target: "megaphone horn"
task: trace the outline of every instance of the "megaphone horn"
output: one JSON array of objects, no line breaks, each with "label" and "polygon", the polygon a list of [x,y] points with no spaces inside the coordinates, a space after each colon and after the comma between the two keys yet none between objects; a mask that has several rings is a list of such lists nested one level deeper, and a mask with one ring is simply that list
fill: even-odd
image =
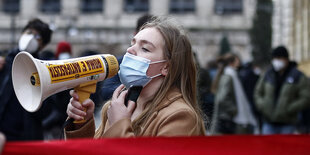
[{"label": "megaphone horn", "polygon": [[90,93],[94,93],[96,89],[96,83],[116,75],[119,69],[119,65],[115,56],[107,54],[96,55],[65,60],[45,61],[37,59],[27,52],[20,52],[15,58],[13,62],[12,73],[12,79],[13,85],[17,98],[24,109],[30,112],[34,112],[38,110],[45,99],[52,95],[67,89],[75,88],[75,89],[79,95],[79,99],[81,103],[86,99],[89,98]]}]

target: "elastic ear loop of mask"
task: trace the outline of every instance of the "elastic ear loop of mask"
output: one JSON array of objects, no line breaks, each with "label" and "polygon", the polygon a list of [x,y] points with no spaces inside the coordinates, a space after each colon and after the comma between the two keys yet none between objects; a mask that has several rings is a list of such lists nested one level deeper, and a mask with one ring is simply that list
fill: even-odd
[{"label": "elastic ear loop of mask", "polygon": [[[150,63],[150,64],[154,64],[164,62],[168,60],[158,60],[160,61],[155,61]],[[152,79],[162,75],[161,73],[156,75],[155,75],[151,77],[148,77]]]},{"label": "elastic ear loop of mask", "polygon": [[161,76],[162,74],[161,73],[156,75],[155,75],[151,77],[148,78],[152,79],[150,80],[143,86],[144,87],[150,82],[152,82],[150,81],[154,78]]},{"label": "elastic ear loop of mask", "polygon": [[151,62],[148,64],[154,64],[164,62],[168,60],[160,60],[158,61]]}]

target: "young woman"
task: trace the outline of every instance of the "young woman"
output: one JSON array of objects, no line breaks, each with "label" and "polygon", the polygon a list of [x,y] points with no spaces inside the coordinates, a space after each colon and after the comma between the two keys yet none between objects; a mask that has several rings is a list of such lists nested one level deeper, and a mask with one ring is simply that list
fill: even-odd
[{"label": "young woman", "polygon": [[[122,83],[114,92],[111,101],[105,104],[102,110],[102,122],[99,128],[95,131],[94,118],[93,120],[94,103],[90,100],[86,100],[81,106],[79,102],[77,94],[72,91],[71,94],[72,98],[67,109],[68,116],[76,120],[80,120],[84,117],[88,121],[83,124],[74,124],[68,125],[65,129],[66,138],[85,137],[124,137],[147,136],[187,136],[204,135],[205,131],[202,118],[200,115],[200,111],[196,101],[196,70],[190,43],[187,37],[182,30],[167,19],[157,18],[142,27],[140,31],[135,35],[131,42],[131,46],[127,50],[120,67],[119,75]],[[123,90],[131,85],[142,85],[143,88],[137,102],[129,101],[126,108],[124,100],[128,90]],[[88,109],[87,112],[83,112],[84,107]]]},{"label": "young woman", "polygon": [[218,62],[220,63],[219,67],[218,72],[214,81],[213,86],[213,90],[216,90],[214,110],[213,117],[212,116],[211,134],[250,134],[254,133],[254,129],[257,125],[256,119],[251,111],[249,103],[244,92],[243,87],[239,78],[237,69],[240,65],[240,60],[236,54],[228,53],[219,59]]}]

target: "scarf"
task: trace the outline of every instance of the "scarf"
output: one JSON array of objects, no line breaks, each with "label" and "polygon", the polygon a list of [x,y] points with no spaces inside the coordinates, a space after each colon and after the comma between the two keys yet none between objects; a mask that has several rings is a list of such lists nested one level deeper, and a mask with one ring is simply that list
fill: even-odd
[{"label": "scarf", "polygon": [[232,77],[233,81],[233,86],[236,100],[237,104],[237,115],[233,118],[234,122],[238,124],[245,125],[250,124],[254,126],[254,128],[257,128],[257,122],[250,108],[249,103],[247,99],[245,94],[238,76],[236,70],[229,66],[225,68],[224,73],[226,75],[228,75]]}]

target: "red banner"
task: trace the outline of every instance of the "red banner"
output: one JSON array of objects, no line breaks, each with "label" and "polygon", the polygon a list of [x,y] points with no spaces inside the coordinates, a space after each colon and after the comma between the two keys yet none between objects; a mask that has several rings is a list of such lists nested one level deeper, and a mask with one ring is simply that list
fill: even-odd
[{"label": "red banner", "polygon": [[227,155],[231,154],[246,155],[255,155],[270,154],[289,155],[296,154],[301,155],[306,154],[310,154],[310,135],[274,135],[272,136],[216,136],[196,137],[158,138],[139,138],[117,139],[100,139],[96,140],[92,139],[85,139],[62,141],[48,141],[26,142],[10,142],[6,143],[3,151],[3,155],[28,155],[26,154],[33,155],[37,154],[40,155],[61,155],[59,154],[75,155],[84,154],[82,155],[101,154],[113,154],[156,155],[187,154],[185,155],[200,154],[208,154]]}]

